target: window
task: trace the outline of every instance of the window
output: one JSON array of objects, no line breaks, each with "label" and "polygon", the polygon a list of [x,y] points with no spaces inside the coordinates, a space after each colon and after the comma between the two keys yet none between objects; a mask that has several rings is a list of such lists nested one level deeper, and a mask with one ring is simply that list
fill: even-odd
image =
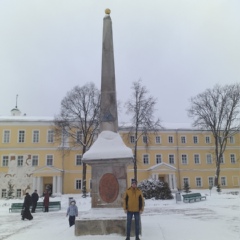
[{"label": "window", "polygon": [[23,166],[23,156],[18,156],[17,161],[17,166]]},{"label": "window", "polygon": [[6,189],[2,189],[2,195],[1,193],[2,198],[6,198],[7,194],[7,190]]},{"label": "window", "polygon": [[221,177],[221,184],[222,186],[226,186],[227,185],[226,182],[226,177]]},{"label": "window", "polygon": [[9,162],[9,157],[7,156],[3,156],[2,159],[2,165],[3,167],[7,167]]},{"label": "window", "polygon": [[16,196],[18,198],[22,197],[21,196],[21,189],[17,189]]},{"label": "window", "polygon": [[193,143],[196,144],[198,143],[198,137],[197,136],[193,136]]},{"label": "window", "polygon": [[218,140],[219,144],[222,144],[223,140],[223,137],[220,137],[219,135]]},{"label": "window", "polygon": [[77,181],[76,179],[76,189],[81,189],[82,188],[81,183],[82,181],[78,179]]},{"label": "window", "polygon": [[69,145],[69,140],[68,142],[69,133],[65,130],[67,129],[63,129],[62,131],[61,146],[62,147],[68,147]]},{"label": "window", "polygon": [[198,154],[194,154],[194,163],[196,164],[200,164],[200,155]]},{"label": "window", "polygon": [[235,154],[230,154],[230,163],[235,164],[236,163]]},{"label": "window", "polygon": [[181,159],[182,157],[182,164],[187,164],[187,155],[186,154],[182,154]]},{"label": "window", "polygon": [[4,130],[3,141],[3,143],[9,143],[10,141],[10,131],[8,130]]},{"label": "window", "polygon": [[168,136],[168,141],[169,143],[173,143],[173,136]]},{"label": "window", "polygon": [[23,143],[25,140],[25,131],[24,130],[20,130],[18,134],[18,141],[19,143]]},{"label": "window", "polygon": [[149,155],[148,154],[144,154],[143,157],[143,163],[145,164],[149,164]]},{"label": "window", "polygon": [[210,142],[210,136],[206,136],[205,138],[205,142],[206,144],[210,144],[211,140]]},{"label": "window", "polygon": [[210,177],[209,176],[208,181],[209,186],[212,186],[213,188],[214,184],[214,177]]},{"label": "window", "polygon": [[135,138],[132,134],[132,136],[130,136],[130,143],[133,143],[131,144],[135,143]]},{"label": "window", "polygon": [[184,144],[186,143],[186,137],[185,136],[181,136],[181,143]]},{"label": "window", "polygon": [[159,144],[161,143],[161,137],[160,136],[156,136],[155,141],[158,145]]},{"label": "window", "polygon": [[33,133],[33,143],[38,143],[39,141],[39,131],[38,130],[34,130]]},{"label": "window", "polygon": [[232,145],[233,143],[234,145],[235,141],[233,136],[232,135],[229,139],[229,141]]},{"label": "window", "polygon": [[206,157],[206,163],[208,164],[212,164],[212,155],[211,154],[207,154]]},{"label": "window", "polygon": [[196,185],[197,187],[201,187],[202,185],[202,179],[199,177],[197,177],[196,180]]},{"label": "window", "polygon": [[220,159],[220,163],[223,164],[224,163],[224,159],[223,155]]},{"label": "window", "polygon": [[53,143],[54,139],[54,134],[53,130],[48,130],[47,141],[49,143]]},{"label": "window", "polygon": [[33,155],[32,158],[32,166],[38,166],[38,156],[37,155]]},{"label": "window", "polygon": [[81,131],[77,131],[76,136],[76,140],[78,143],[82,142],[83,138],[83,132]]},{"label": "window", "polygon": [[147,136],[143,136],[143,143],[147,144],[148,142],[148,137]]},{"label": "window", "polygon": [[190,185],[189,184],[189,178],[183,178],[183,186],[186,184]]},{"label": "window", "polygon": [[45,160],[47,160],[47,164],[45,165],[49,166],[52,166],[53,164],[53,155],[47,155],[47,159]]},{"label": "window", "polygon": [[171,154],[169,156],[169,164],[174,164],[174,156],[175,155]]},{"label": "window", "polygon": [[162,162],[162,155],[161,154],[157,154],[156,157],[156,164],[158,164]]},{"label": "window", "polygon": [[76,165],[82,165],[82,155],[76,155]]}]

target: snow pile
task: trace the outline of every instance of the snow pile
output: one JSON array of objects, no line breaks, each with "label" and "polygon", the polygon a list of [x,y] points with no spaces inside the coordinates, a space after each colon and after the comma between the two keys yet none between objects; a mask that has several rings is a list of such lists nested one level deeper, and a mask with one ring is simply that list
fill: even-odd
[{"label": "snow pile", "polygon": [[129,158],[130,158],[134,157],[133,156],[132,150],[125,145],[119,133],[117,133],[110,131],[104,131],[99,134],[99,135],[97,139],[91,147],[89,151],[86,152],[83,156],[83,160],[106,159]]}]

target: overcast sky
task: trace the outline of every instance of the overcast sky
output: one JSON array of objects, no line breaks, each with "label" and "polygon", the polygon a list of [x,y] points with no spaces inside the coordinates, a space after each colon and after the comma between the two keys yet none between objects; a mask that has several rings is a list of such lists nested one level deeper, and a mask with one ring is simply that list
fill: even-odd
[{"label": "overcast sky", "polygon": [[[234,0],[127,0],[4,0],[0,0],[0,115],[10,115],[10,110],[16,105],[16,97],[18,93],[18,109],[30,116],[53,116],[59,114],[61,99],[76,85],[82,86],[86,83],[93,81],[100,90],[101,75],[102,33],[104,13],[106,8],[110,8],[113,27],[116,83],[118,100],[123,103],[130,98],[132,82],[141,78],[149,93],[158,99],[155,116],[165,122],[180,123],[190,123],[186,110],[189,106],[189,99],[208,88],[212,88],[216,84],[236,83],[240,81],[240,0]],[[123,108],[119,114],[119,121],[128,121]]]}]

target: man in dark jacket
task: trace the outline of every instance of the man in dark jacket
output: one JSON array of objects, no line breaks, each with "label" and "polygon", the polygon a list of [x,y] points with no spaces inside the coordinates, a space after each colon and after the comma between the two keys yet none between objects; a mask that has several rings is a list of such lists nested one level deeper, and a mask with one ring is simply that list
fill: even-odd
[{"label": "man in dark jacket", "polygon": [[30,212],[30,207],[32,202],[31,201],[31,197],[28,192],[27,194],[26,192],[26,195],[24,199],[23,207],[22,216],[22,220],[26,219],[25,218],[29,220],[32,220],[33,218],[33,217]]},{"label": "man in dark jacket", "polygon": [[137,183],[136,179],[132,179],[131,186],[131,187],[127,189],[125,193],[124,198],[123,207],[126,214],[127,212],[127,236],[126,240],[130,240],[131,224],[133,215],[134,215],[135,223],[135,232],[136,240],[140,240],[139,237],[140,216],[144,209],[144,200],[142,192],[138,187],[137,189]]},{"label": "man in dark jacket", "polygon": [[32,194],[31,198],[32,196],[32,208],[31,212],[34,213],[35,213],[35,208],[36,210],[37,203],[39,199],[39,196],[36,189]]}]

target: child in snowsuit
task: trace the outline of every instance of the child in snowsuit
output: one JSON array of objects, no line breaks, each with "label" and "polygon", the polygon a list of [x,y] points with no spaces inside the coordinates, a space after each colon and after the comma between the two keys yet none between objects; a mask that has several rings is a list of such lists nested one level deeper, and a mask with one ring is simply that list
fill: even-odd
[{"label": "child in snowsuit", "polygon": [[77,208],[75,200],[72,200],[70,203],[70,205],[67,210],[66,216],[69,216],[69,225],[70,227],[75,224],[75,219],[78,215],[78,206]]}]

